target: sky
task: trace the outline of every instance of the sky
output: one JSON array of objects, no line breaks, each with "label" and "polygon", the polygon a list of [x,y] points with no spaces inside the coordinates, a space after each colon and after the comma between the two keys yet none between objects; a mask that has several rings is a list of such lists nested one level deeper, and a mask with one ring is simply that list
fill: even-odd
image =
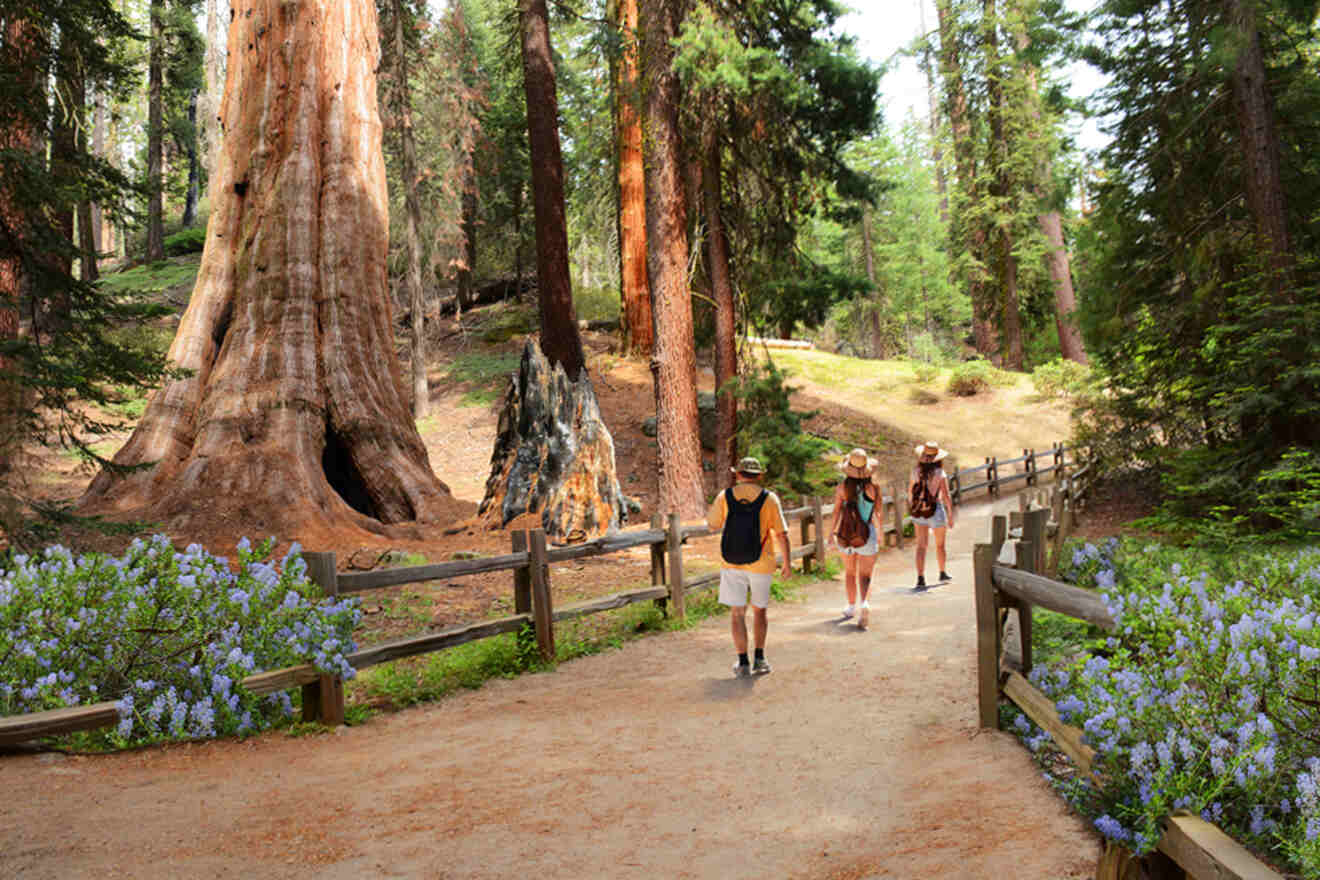
[{"label": "sky", "polygon": [[[886,126],[897,129],[910,112],[924,121],[930,115],[926,81],[915,60],[910,58],[896,59],[895,55],[913,41],[922,32],[924,4],[924,23],[927,30],[935,29],[937,22],[933,0],[850,0],[855,11],[840,20],[841,31],[857,38],[859,53],[877,64],[892,62],[891,70],[881,82],[883,115]],[[1069,69],[1070,93],[1075,97],[1085,97],[1104,84],[1101,75],[1088,65],[1079,62]],[[1106,140],[1093,122],[1082,123],[1079,119],[1072,125],[1081,147],[1092,151],[1104,145]],[[1099,0],[1067,0],[1068,7],[1076,11],[1087,11],[1095,6]]]}]

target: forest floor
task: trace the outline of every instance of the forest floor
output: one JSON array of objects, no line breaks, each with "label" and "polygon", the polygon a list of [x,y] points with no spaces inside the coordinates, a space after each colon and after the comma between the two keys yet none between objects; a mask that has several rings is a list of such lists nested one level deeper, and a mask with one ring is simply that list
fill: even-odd
[{"label": "forest floor", "polygon": [[[840,584],[824,581],[773,612],[771,677],[748,683],[732,680],[724,617],[560,665],[552,672],[493,682],[424,707],[395,711],[388,697],[349,687],[349,703],[385,711],[356,726],[309,738],[273,733],[247,740],[173,746],[105,756],[46,755],[2,758],[10,790],[35,793],[0,806],[0,851],[22,877],[84,876],[115,866],[125,876],[497,877],[534,863],[545,876],[794,877],[1090,877],[1098,851],[1097,838],[1048,788],[1014,737],[976,729],[970,548],[989,534],[990,503],[971,501],[951,539],[953,586],[913,596],[910,552],[885,551],[877,568],[875,619],[867,634],[839,622]],[[1066,407],[1037,397],[1027,381],[960,399],[889,367],[820,352],[772,352],[776,362],[794,369],[795,405],[816,411],[811,431],[873,452],[892,479],[904,479],[914,444],[934,438],[966,464],[1043,448],[1069,435]],[[474,515],[484,490],[504,385],[517,364],[522,337],[489,331],[508,319],[499,306],[435,327],[431,413],[419,426],[435,470]],[[641,431],[655,407],[648,364],[612,354],[608,335],[585,333],[591,377],[614,442],[620,483],[649,520],[657,494],[655,441]],[[509,612],[513,593],[507,572],[374,591],[366,596],[359,645]],[[304,543],[311,549],[336,549],[341,570],[448,560],[457,552],[508,553],[511,535],[465,520],[437,529],[423,539]],[[556,605],[649,583],[649,553],[642,549],[552,567]],[[90,476],[67,456],[43,452],[30,472],[40,495],[53,500],[76,498]],[[1139,498],[1102,497],[1082,522],[1083,534],[1106,534],[1141,511]],[[224,554],[242,536],[222,522],[210,533],[170,536]],[[686,549],[689,571],[715,568],[718,548],[708,539]],[[121,536],[96,539],[105,550],[129,540]],[[708,366],[698,380],[703,391],[714,385]]]}]

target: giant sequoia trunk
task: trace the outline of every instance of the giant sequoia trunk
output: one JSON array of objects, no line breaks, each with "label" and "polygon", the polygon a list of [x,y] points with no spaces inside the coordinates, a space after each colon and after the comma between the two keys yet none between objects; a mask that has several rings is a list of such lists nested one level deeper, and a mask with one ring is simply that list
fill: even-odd
[{"label": "giant sequoia trunk", "polygon": [[660,511],[694,518],[704,515],[705,507],[697,399],[692,307],[687,275],[689,248],[687,232],[687,201],[682,170],[678,117],[679,81],[672,68],[673,42],[679,31],[680,13],[678,0],[644,0],[639,9],[648,84],[645,120],[649,153],[645,168],[648,270],[656,330],[652,369],[656,397]]},{"label": "giant sequoia trunk", "polygon": [[147,467],[120,477],[103,470],[88,489],[83,505],[92,510],[164,519],[179,530],[195,520],[224,522],[253,534],[353,525],[381,533],[381,524],[454,518],[458,505],[433,473],[411,417],[394,348],[386,269],[388,210],[375,72],[378,51],[376,15],[372,0],[252,0],[236,16],[230,31],[227,83],[221,110],[225,135],[212,193],[212,212],[196,287],[168,357],[192,373],[159,389],[115,464]]},{"label": "giant sequoia trunk", "polygon": [[654,348],[653,314],[647,271],[646,213],[642,126],[638,105],[640,95],[637,66],[638,44],[638,0],[618,0],[618,24],[623,45],[617,71],[615,90],[617,114],[619,224],[621,271],[621,322],[624,351],[648,357]]}]

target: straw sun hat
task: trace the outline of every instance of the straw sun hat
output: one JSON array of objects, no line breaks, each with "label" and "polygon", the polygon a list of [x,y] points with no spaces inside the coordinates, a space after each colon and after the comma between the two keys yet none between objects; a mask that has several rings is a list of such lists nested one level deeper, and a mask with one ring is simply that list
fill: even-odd
[{"label": "straw sun hat", "polygon": [[878,464],[877,460],[868,456],[864,449],[855,448],[840,462],[839,467],[847,477],[862,479],[867,478]]},{"label": "straw sun hat", "polygon": [[917,456],[921,459],[927,461],[940,461],[948,455],[948,451],[941,448],[937,442],[933,441],[927,441],[926,443],[916,446],[914,450]]}]

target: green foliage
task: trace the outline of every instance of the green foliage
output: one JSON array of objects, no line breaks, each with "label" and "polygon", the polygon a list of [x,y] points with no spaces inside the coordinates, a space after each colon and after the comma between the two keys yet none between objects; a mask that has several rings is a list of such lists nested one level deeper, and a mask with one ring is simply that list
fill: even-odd
[{"label": "green foliage", "polygon": [[940,374],[940,369],[933,364],[920,362],[913,362],[912,368],[915,381],[923,384],[927,384],[934,381]]},{"label": "green foliage", "polygon": [[204,248],[206,237],[206,227],[191,227],[167,236],[164,241],[165,252],[167,256],[174,257],[194,253],[201,253]]},{"label": "green foliage", "polygon": [[1032,381],[1037,393],[1044,397],[1056,397],[1073,398],[1082,396],[1092,390],[1092,375],[1090,367],[1061,357],[1035,368],[1032,373]]},{"label": "green foliage", "polygon": [[946,388],[948,393],[958,396],[972,396],[989,390],[992,366],[986,361],[977,359],[959,364],[952,369]]},{"label": "green foliage", "polygon": [[240,541],[236,569],[196,545],[177,553],[162,535],[147,541],[135,540],[121,559],[92,554],[76,557],[63,547],[50,547],[36,558],[14,553],[0,568],[0,716],[112,700],[120,702],[120,724],[93,739],[113,746],[256,731],[293,712],[287,693],[261,697],[241,688],[241,679],[256,672],[310,662],[328,674],[354,676],[344,657],[353,650],[352,631],[359,617],[356,599],[322,599],[294,545],[280,562],[269,561],[274,539],[255,549]]},{"label": "green foliage", "polygon": [[578,286],[574,291],[573,297],[576,314],[579,320],[588,321],[601,321],[616,320],[620,312],[620,294],[617,287],[597,286],[586,288]]},{"label": "green foliage", "polygon": [[777,368],[773,360],[767,359],[763,362],[755,362],[740,376],[721,389],[721,393],[732,392],[739,400],[737,445],[749,455],[758,457],[766,469],[765,483],[772,486],[786,485],[800,493],[809,494],[819,489],[805,478],[808,468],[830,449],[830,442],[804,432],[803,422],[813,416],[815,412],[799,412],[792,408],[790,398],[794,389],[786,384],[787,375]]}]

